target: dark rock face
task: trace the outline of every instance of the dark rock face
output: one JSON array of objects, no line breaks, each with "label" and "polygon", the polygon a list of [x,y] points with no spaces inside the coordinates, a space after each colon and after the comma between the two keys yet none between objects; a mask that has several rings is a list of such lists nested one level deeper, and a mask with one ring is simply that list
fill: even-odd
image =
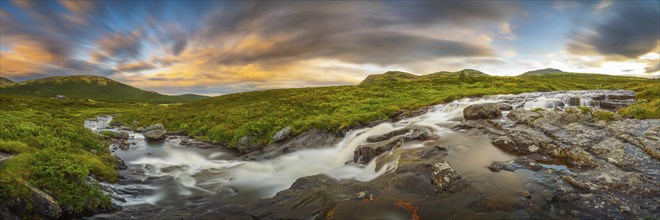
[{"label": "dark rock face", "polygon": [[167,132],[162,124],[157,124],[147,127],[143,132],[143,133],[146,139],[152,141],[162,140],[166,138],[166,136]]},{"label": "dark rock face", "polygon": [[465,120],[486,119],[493,119],[501,116],[502,114],[498,104],[494,103],[485,103],[483,104],[479,104],[471,105],[464,109],[463,112]]}]

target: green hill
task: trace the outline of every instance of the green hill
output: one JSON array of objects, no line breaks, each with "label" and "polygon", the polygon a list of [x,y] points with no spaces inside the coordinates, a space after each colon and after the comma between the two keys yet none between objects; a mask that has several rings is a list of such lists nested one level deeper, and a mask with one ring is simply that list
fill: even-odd
[{"label": "green hill", "polygon": [[437,77],[456,76],[465,76],[469,77],[478,76],[488,76],[488,74],[482,72],[477,70],[471,69],[466,69],[454,72],[444,71],[439,72],[431,73],[427,75],[424,75],[424,77]]},{"label": "green hill", "polygon": [[185,103],[206,98],[205,96],[193,95],[189,95],[169,96],[150,91],[146,91],[112,80],[104,77],[96,76],[83,75],[79,76],[61,76],[51,77],[33,80],[29,80],[11,84],[0,88],[0,94],[13,94],[40,97],[54,97],[58,95],[63,95],[68,98],[79,99],[88,99],[110,101],[133,102],[164,103]]},{"label": "green hill", "polygon": [[379,83],[393,83],[409,81],[410,80],[415,79],[420,76],[418,76],[410,73],[398,71],[388,71],[388,72],[381,74],[375,74],[367,76],[359,85],[365,85]]},{"label": "green hill", "polygon": [[2,87],[10,85],[14,83],[15,82],[11,80],[3,77],[0,77],[0,87]]}]

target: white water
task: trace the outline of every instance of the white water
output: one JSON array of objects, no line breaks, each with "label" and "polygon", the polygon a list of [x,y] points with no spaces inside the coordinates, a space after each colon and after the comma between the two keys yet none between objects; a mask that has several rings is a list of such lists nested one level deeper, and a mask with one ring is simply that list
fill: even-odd
[{"label": "white water", "polygon": [[[532,109],[537,107],[554,109],[561,108],[558,103],[568,106],[569,97],[579,97],[581,105],[594,107],[591,98],[596,95],[629,93],[629,91],[579,91],[540,93],[529,93],[514,95],[500,95],[474,99],[468,98],[437,106],[426,114],[394,123],[382,123],[373,127],[354,130],[350,131],[338,145],[298,151],[270,160],[260,161],[240,161],[225,153],[212,149],[204,149],[192,148],[179,145],[180,139],[169,139],[161,143],[147,143],[142,134],[130,133],[130,141],[136,143],[127,151],[118,150],[113,153],[122,158],[136,174],[131,178],[140,179],[168,176],[173,177],[174,181],[160,184],[105,184],[112,192],[127,201],[117,203],[124,206],[143,204],[154,204],[169,200],[185,200],[190,197],[200,195],[224,195],[228,198],[240,196],[252,198],[262,198],[271,197],[280,191],[289,188],[294,181],[301,177],[319,174],[324,174],[336,179],[353,179],[361,181],[369,181],[396,167],[398,158],[387,160],[378,165],[375,160],[365,166],[347,163],[352,160],[355,148],[364,143],[369,136],[383,134],[399,128],[411,126],[421,126],[431,128],[442,137],[452,136],[452,131],[445,125],[459,122],[463,117],[462,110],[471,104],[484,103],[503,102],[519,108]],[[86,121],[84,125],[94,131],[104,130],[112,119],[111,117],[98,117],[98,119]],[[404,148],[423,147],[418,143],[407,143]],[[382,168],[376,170],[377,165]]]}]

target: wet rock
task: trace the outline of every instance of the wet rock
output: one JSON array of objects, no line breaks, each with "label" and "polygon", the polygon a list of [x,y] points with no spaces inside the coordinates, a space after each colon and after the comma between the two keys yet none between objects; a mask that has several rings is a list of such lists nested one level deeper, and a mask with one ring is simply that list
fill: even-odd
[{"label": "wet rock", "polygon": [[289,138],[291,134],[292,130],[293,129],[289,126],[286,127],[277,132],[276,133],[272,138],[273,142],[280,142]]},{"label": "wet rock", "polygon": [[138,127],[138,129],[137,127],[135,131],[140,133],[144,132],[145,128],[143,127]]},{"label": "wet rock", "polygon": [[121,158],[117,156],[113,156],[113,157],[115,161],[116,168],[121,170],[125,169],[129,168],[128,167],[125,163]]},{"label": "wet rock", "polygon": [[605,109],[615,110],[621,108],[625,107],[628,105],[627,103],[610,101],[597,101],[596,103],[600,108]]},{"label": "wet rock", "polygon": [[492,162],[488,167],[491,171],[496,172],[503,170],[511,171],[512,172],[518,169],[525,169],[535,171],[541,170],[543,167],[539,164],[537,163],[533,160],[526,157],[521,157],[514,160],[512,160],[505,162]]},{"label": "wet rock", "polygon": [[161,140],[165,139],[167,132],[162,124],[155,124],[148,127],[143,131],[145,138],[149,141],[154,141]]},{"label": "wet rock", "polygon": [[467,120],[484,119],[493,119],[501,116],[502,115],[501,111],[496,103],[485,103],[483,104],[477,104],[471,105],[465,108],[463,111],[464,118]]},{"label": "wet rock", "polygon": [[353,161],[355,163],[365,163],[365,164],[369,162],[376,157],[385,152],[391,151],[392,149],[400,147],[404,142],[404,138],[393,138],[389,140],[373,143],[366,143],[357,147],[354,152],[354,156]]},{"label": "wet rock", "polygon": [[284,154],[294,152],[303,149],[317,148],[330,147],[335,145],[341,141],[342,137],[335,133],[326,132],[316,129],[311,130],[290,138],[281,142],[275,143],[261,147],[260,145],[254,145],[250,150],[250,146],[249,142],[242,142],[249,148],[238,148],[244,154],[243,159],[246,160],[258,160],[271,159]]},{"label": "wet rock", "polygon": [[498,108],[502,111],[509,111],[513,109],[514,108],[510,105],[505,103],[499,102],[497,103],[496,103]]},{"label": "wet rock", "polygon": [[402,128],[400,129],[394,130],[389,132],[382,135],[376,135],[370,136],[367,138],[367,142],[379,142],[387,140],[392,138],[396,136],[407,134],[411,130],[408,128]]},{"label": "wet rock", "polygon": [[122,123],[118,121],[112,121],[110,124],[110,126],[117,127],[122,126]]}]

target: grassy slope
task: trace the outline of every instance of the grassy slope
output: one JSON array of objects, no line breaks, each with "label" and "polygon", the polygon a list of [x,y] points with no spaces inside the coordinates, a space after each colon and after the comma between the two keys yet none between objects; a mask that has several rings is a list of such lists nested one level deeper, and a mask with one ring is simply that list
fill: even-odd
[{"label": "grassy slope", "polygon": [[184,103],[202,99],[207,97],[194,95],[169,96],[142,90],[107,78],[95,76],[60,76],[58,77],[51,77],[35,80],[30,80],[16,83],[0,88],[0,94],[16,94],[40,97],[54,97],[57,95],[64,95],[70,98],[79,99],[87,99],[126,102],[172,103]]},{"label": "grassy slope", "polygon": [[452,76],[423,76],[395,79],[387,75],[380,77],[372,77],[368,83],[357,86],[345,86],[274,90],[243,93],[220,96],[178,106],[163,107],[157,106],[148,106],[138,112],[123,114],[117,119],[127,121],[138,120],[144,125],[160,122],[165,124],[170,130],[185,130],[194,136],[235,146],[239,137],[252,136],[258,144],[268,144],[274,133],[286,126],[292,126],[296,134],[315,128],[331,131],[339,131],[372,121],[391,118],[404,109],[414,109],[470,96],[538,91],[587,89],[632,89],[639,92],[648,102],[633,107],[635,111],[621,111],[629,116],[641,118],[658,118],[658,91],[660,91],[660,81],[640,78],[587,74],[549,75],[526,77],[505,77],[483,76],[468,77]]},{"label": "grassy slope", "polygon": [[198,137],[234,145],[239,137],[249,135],[262,144],[268,143],[275,132],[286,126],[292,126],[295,134],[314,128],[330,131],[338,131],[376,120],[391,118],[405,109],[415,109],[464,97],[492,94],[578,89],[598,89],[623,88],[638,91],[639,104],[620,110],[626,116],[642,118],[660,118],[660,80],[600,75],[570,74],[560,74],[520,77],[463,76],[451,74],[447,76],[426,76],[412,77],[400,80],[389,77],[365,85],[273,90],[243,93],[220,96],[182,105],[165,105],[94,102],[79,100],[58,101],[51,98],[40,98],[0,94],[0,151],[20,154],[0,165],[0,204],[8,198],[23,197],[27,196],[23,183],[27,182],[50,192],[63,207],[68,207],[75,213],[82,213],[107,206],[109,201],[93,186],[82,184],[89,174],[111,181],[116,180],[117,176],[105,142],[89,131],[82,127],[83,119],[99,114],[119,113],[118,120],[126,122],[137,120],[143,125],[162,122],[171,130],[185,130]]},{"label": "grassy slope", "polygon": [[108,143],[102,140],[98,136],[82,126],[84,119],[106,112],[117,112],[130,106],[126,104],[119,104],[73,100],[58,101],[53,99],[19,96],[3,94],[0,97],[0,151],[18,154],[13,158],[0,164],[0,206],[12,206],[12,198],[23,197],[27,202],[27,208],[34,208],[30,201],[29,192],[24,183],[28,183],[38,188],[45,190],[56,199],[60,206],[75,216],[84,213],[110,207],[110,200],[101,193],[96,186],[86,184],[86,179],[90,174],[110,182],[117,180],[114,161],[111,156],[107,147]]},{"label": "grassy slope", "polygon": [[0,87],[5,86],[6,86],[10,85],[14,83],[13,81],[3,77],[0,77]]}]

